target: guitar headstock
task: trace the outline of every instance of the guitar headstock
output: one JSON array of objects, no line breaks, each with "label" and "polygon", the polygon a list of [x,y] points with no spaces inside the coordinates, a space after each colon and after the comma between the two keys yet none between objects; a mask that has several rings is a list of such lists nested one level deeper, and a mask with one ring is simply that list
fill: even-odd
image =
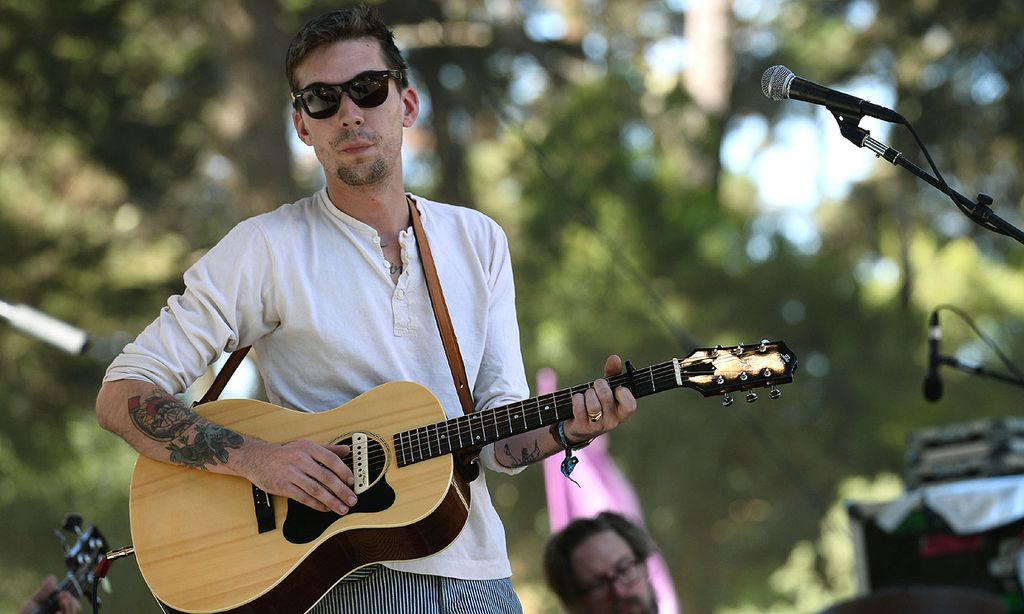
[{"label": "guitar headstock", "polygon": [[[79,597],[85,597],[93,604],[99,597],[93,593],[98,568],[104,563],[108,544],[105,538],[96,526],[92,524],[82,529],[82,517],[77,514],[67,514],[62,529],[63,533],[55,531],[64,546],[64,555],[67,572],[65,577],[58,587],[58,591],[65,590]],[[76,538],[73,543],[69,542],[65,533]],[[55,591],[53,598],[57,597]]]},{"label": "guitar headstock", "polygon": [[757,400],[758,396],[752,389],[760,387],[770,388],[769,396],[774,399],[782,395],[777,386],[792,381],[798,360],[784,342],[763,340],[759,344],[697,349],[680,363],[681,374],[684,380],[683,385],[698,390],[703,396],[725,395],[723,405],[732,405],[731,391],[748,391],[745,398],[749,403]]}]

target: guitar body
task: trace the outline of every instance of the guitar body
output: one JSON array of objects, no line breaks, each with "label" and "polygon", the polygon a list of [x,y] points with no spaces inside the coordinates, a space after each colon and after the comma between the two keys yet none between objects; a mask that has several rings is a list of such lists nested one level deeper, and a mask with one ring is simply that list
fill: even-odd
[{"label": "guitar body", "polygon": [[399,467],[394,453],[393,434],[447,418],[435,397],[426,389],[410,382],[393,382],[373,389],[340,407],[321,413],[304,413],[253,400],[221,400],[197,406],[196,413],[237,432],[276,442],[307,439],[323,444],[342,442],[357,432],[369,436],[371,454],[383,459],[368,490],[359,494],[359,504],[348,514],[321,513],[283,497],[271,497],[276,528],[260,533],[257,523],[252,484],[243,478],[205,472],[139,457],[133,472],[130,496],[131,529],[136,558],[146,583],[167,611],[195,613],[226,612],[294,612],[307,610],[348,573],[372,563],[423,558],[444,549],[460,534],[470,511],[469,486],[458,473],[454,456],[446,455]]}]

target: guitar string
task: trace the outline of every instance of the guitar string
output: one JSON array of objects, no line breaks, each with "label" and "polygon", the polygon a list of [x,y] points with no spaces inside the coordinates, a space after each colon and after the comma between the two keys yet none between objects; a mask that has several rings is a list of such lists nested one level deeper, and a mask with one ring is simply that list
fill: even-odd
[{"label": "guitar string", "polygon": [[[479,424],[479,431],[485,434],[492,429],[500,440],[502,433],[499,421],[507,424],[514,420],[524,422],[524,431],[543,426],[545,422],[544,413],[553,410],[556,420],[559,416],[559,410],[571,407],[572,395],[586,390],[592,387],[593,383],[587,383],[490,410],[460,417],[447,422],[415,428],[405,432],[410,438],[403,442],[403,452],[411,452],[412,462],[416,462],[454,451],[454,446],[448,443],[449,451],[443,450],[442,445],[436,438],[436,434],[441,431],[442,425],[446,426],[447,442],[460,437],[460,449],[471,447],[477,430],[472,422],[475,418]],[[629,378],[625,376],[616,376],[609,379],[609,383],[613,386],[623,383]],[[654,373],[659,369],[652,368],[633,373],[643,375],[639,384],[649,378],[643,371],[650,371],[650,376],[657,377]],[[672,378],[659,378],[662,384],[675,381],[674,369],[669,362],[669,369],[672,373]],[[457,427],[455,438],[449,435],[453,422]],[[536,426],[529,426],[533,418],[538,418]],[[662,368],[658,375],[664,375],[666,369]],[[467,438],[471,441],[468,446],[463,441]],[[432,453],[435,446],[440,454]],[[522,411],[521,419],[518,413],[512,413]],[[656,392],[658,386],[653,384]]]},{"label": "guitar string", "polygon": [[[554,403],[555,418],[560,410],[571,406],[571,396],[594,386],[591,382],[482,412],[412,429],[394,434],[393,440],[396,456],[400,456],[409,465],[471,447],[464,444],[464,436],[473,441],[475,429],[472,421],[475,416],[479,423],[479,430],[486,436],[487,430],[493,430],[498,438],[518,432],[510,428],[508,433],[503,433],[498,421],[511,425],[513,420],[520,421],[519,415],[512,412],[523,411],[524,432],[544,425],[543,413],[551,408],[550,403]],[[660,386],[678,387],[675,376],[675,365],[671,360],[651,367],[634,371],[632,376],[637,387],[649,385],[653,389],[643,395],[659,392]],[[382,470],[387,461],[387,451],[381,446],[375,446],[368,459],[371,471]],[[740,362],[742,357],[723,349],[720,355],[713,358],[714,362]],[[608,377],[609,384],[614,387],[623,384],[631,378],[629,373]],[[680,362],[680,366],[691,366],[712,360],[710,356]],[[529,424],[531,418],[539,418],[538,424],[531,428]],[[690,373],[686,377],[700,376],[704,373]],[[456,436],[451,435],[453,423],[456,427]],[[458,448],[451,442],[455,439],[460,440]],[[549,403],[544,409],[539,409],[542,402]],[[713,373],[721,373],[717,368]],[[444,435],[438,437],[443,429]]]},{"label": "guitar string", "polygon": [[[395,450],[409,465],[472,446],[466,446],[460,439],[460,448],[450,442],[456,438],[451,436],[452,423],[457,426],[456,437],[467,436],[473,440],[475,430],[471,416],[461,416],[453,420],[419,427],[394,435]],[[532,430],[529,424],[531,416],[541,418],[535,429],[544,425],[543,412],[550,410],[550,405],[538,411],[541,401],[554,402],[556,418],[559,410],[571,405],[571,395],[592,388],[592,382],[472,415],[478,418],[480,431],[485,433],[493,429],[498,439],[516,432],[513,428],[507,433],[503,433],[498,421],[509,424],[520,417],[511,413],[522,409],[525,430]],[[670,361],[648,368],[634,371],[633,376],[638,386],[651,385],[652,391],[643,394],[652,394],[659,391],[659,385],[669,384],[673,388],[678,386],[675,380],[675,365]],[[375,448],[369,460],[372,470],[383,469],[387,456],[387,450]],[[716,362],[738,362],[742,357],[724,353],[716,358]],[[610,385],[614,386],[629,380],[629,374],[621,374],[609,378]],[[688,361],[694,363],[707,362],[707,357]],[[437,438],[443,429],[446,435]],[[667,371],[670,377],[664,378]],[[687,376],[702,375],[698,373]]]},{"label": "guitar string", "polygon": [[[403,457],[411,464],[471,447],[474,433],[493,431],[500,439],[503,433],[500,423],[509,424],[514,420],[526,424],[523,432],[544,426],[544,413],[553,409],[557,418],[559,409],[571,408],[572,395],[592,388],[592,382],[492,409],[458,417],[447,421],[418,427],[392,435],[395,443],[396,456]],[[656,393],[659,387],[669,384],[676,385],[673,365],[669,364],[670,377],[664,377],[666,370],[644,369],[633,373],[641,376],[636,384],[651,386]],[[387,450],[375,448],[368,461],[376,471],[382,468],[387,458]],[[616,385],[619,378],[623,383],[628,377],[609,379],[610,385]],[[445,431],[443,438],[439,439],[438,434]],[[458,446],[449,442],[459,440]],[[512,430],[504,436],[518,431]],[[535,427],[529,424],[536,421]]]},{"label": "guitar string", "polygon": [[[411,464],[470,447],[464,444],[465,439],[473,440],[475,431],[487,432],[493,430],[499,439],[518,431],[510,428],[509,433],[502,433],[502,425],[522,421],[525,426],[523,432],[544,426],[544,412],[554,409],[556,419],[559,409],[570,408],[572,395],[592,388],[592,383],[588,383],[490,410],[456,418],[445,422],[422,426],[394,435],[396,454]],[[675,386],[675,366],[670,362],[633,372],[639,386],[650,385],[656,393],[659,387],[668,384]],[[371,460],[375,469],[381,469],[386,459],[386,450],[380,450]],[[610,385],[614,386],[627,381],[630,377],[626,374],[609,378]],[[460,443],[458,448],[450,442],[459,438]],[[457,427],[455,436],[451,435],[453,423]],[[446,433],[441,440],[437,436],[443,429]],[[479,423],[479,429],[473,423],[474,417]],[[536,427],[529,423],[538,418]],[[664,377],[667,371],[670,377]],[[517,413],[522,410],[522,417]],[[540,409],[542,403],[547,405]]]}]

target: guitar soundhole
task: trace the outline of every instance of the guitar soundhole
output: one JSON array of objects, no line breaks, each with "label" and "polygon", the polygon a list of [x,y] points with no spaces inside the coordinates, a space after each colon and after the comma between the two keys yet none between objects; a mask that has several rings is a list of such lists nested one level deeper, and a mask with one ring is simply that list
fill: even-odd
[{"label": "guitar soundhole", "polygon": [[[348,511],[348,515],[360,513],[375,513],[386,509],[393,505],[396,497],[394,489],[387,483],[385,471],[388,465],[387,451],[380,441],[371,436],[367,444],[369,480],[371,487],[359,495],[357,504]],[[287,541],[297,544],[304,544],[315,540],[342,516],[332,511],[320,512],[289,498],[287,514],[283,526],[283,535]],[[335,442],[340,444],[351,445],[352,441],[350,436]],[[343,459],[351,469],[351,457]]]}]

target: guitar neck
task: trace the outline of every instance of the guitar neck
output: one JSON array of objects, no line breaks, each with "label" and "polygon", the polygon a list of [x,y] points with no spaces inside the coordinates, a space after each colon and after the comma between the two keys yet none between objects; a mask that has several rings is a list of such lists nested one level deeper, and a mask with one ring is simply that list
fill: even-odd
[{"label": "guitar neck", "polygon": [[[394,443],[399,467],[467,449],[478,448],[511,436],[550,425],[573,417],[572,396],[593,387],[591,382],[503,406],[394,434]],[[613,389],[624,386],[631,390],[635,399],[684,386],[688,377],[695,373],[706,375],[715,369],[704,360],[687,365],[677,359],[609,377],[608,382]]]}]

